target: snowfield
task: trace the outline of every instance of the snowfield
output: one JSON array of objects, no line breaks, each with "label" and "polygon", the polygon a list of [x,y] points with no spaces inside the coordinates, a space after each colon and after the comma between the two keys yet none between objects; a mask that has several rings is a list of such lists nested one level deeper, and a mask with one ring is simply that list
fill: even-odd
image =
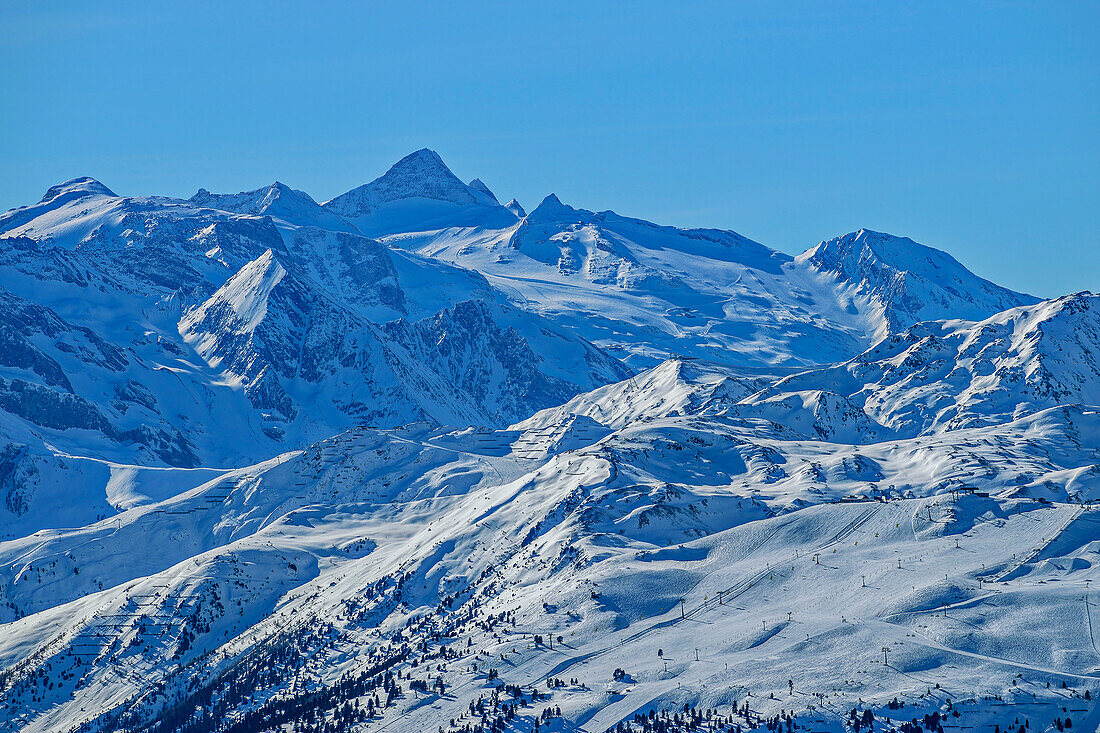
[{"label": "snowfield", "polygon": [[39,203],[0,214],[0,731],[25,731],[864,731],[1092,731],[1100,728],[1097,597],[1100,557],[1100,298],[1087,292],[1044,301],[985,282],[945,253],[902,238],[861,229],[791,257],[728,231],[678,229],[566,205],[551,194],[528,214],[514,199],[504,206],[479,178],[464,185],[433,151],[417,151],[379,178],[323,204],[281,183],[239,195],[200,191],[189,199],[120,196],[88,177],[53,186]]}]

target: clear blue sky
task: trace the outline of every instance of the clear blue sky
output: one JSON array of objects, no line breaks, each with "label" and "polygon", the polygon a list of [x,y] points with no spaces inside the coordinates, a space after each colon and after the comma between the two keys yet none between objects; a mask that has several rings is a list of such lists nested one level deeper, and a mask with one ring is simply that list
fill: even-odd
[{"label": "clear blue sky", "polygon": [[728,228],[789,253],[862,226],[904,235],[951,252],[971,269],[1002,284],[1046,296],[1100,286],[1100,3],[1020,2],[599,3],[227,2],[146,3],[7,2],[0,9],[0,210],[37,200],[50,184],[90,174],[122,194],[191,195],[198,187],[233,192],[280,180],[324,200],[379,175],[401,156],[422,146],[436,149],[461,178],[480,177],[504,200],[515,195],[529,209],[551,190],[570,203],[678,225]]}]

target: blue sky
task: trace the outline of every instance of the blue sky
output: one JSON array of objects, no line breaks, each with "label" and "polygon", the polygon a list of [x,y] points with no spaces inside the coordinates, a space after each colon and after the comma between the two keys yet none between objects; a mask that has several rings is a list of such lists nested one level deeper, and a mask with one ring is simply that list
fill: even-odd
[{"label": "blue sky", "polygon": [[1019,2],[605,3],[257,3],[9,3],[0,10],[0,210],[38,200],[49,184],[90,174],[122,194],[191,195],[198,187],[234,192],[281,180],[322,201],[381,174],[394,161],[420,146],[436,149],[461,178],[481,177],[503,200],[515,196],[529,209],[550,191],[576,206],[617,211],[667,224],[727,228],[791,253],[859,227],[890,231],[947,250],[973,270],[1002,284],[1047,297],[1100,285],[1100,3]]}]

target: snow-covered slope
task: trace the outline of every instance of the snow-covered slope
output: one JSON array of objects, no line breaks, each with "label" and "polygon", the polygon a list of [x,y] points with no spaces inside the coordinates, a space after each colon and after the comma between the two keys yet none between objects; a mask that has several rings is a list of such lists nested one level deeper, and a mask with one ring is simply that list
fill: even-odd
[{"label": "snow-covered slope", "polygon": [[557,404],[581,390],[624,376],[626,369],[594,347],[544,324],[520,321],[511,307],[475,300],[463,301],[415,323],[400,319],[376,325],[318,293],[288,272],[270,250],[244,267],[209,299],[186,314],[179,324],[182,336],[212,369],[240,382],[251,402],[282,436],[278,423],[293,423],[310,406],[331,426],[347,423],[391,426],[422,420],[454,424],[506,424],[543,406]]},{"label": "snow-covered slope", "polygon": [[864,731],[1063,731],[1100,729],[1100,661],[1091,612],[1100,554],[1100,297],[1085,293],[1039,302],[979,279],[946,254],[902,239],[860,230],[792,257],[727,231],[675,228],[565,205],[552,194],[528,215],[514,200],[503,206],[478,178],[465,185],[430,151],[415,152],[378,179],[323,205],[281,184],[230,196],[201,191],[189,200],[119,196],[90,178],[54,186],[39,203],[0,214],[0,731],[59,731],[590,731]]},{"label": "snow-covered slope", "polygon": [[[671,362],[622,383],[604,387],[506,430],[356,429],[298,452],[195,483],[196,488],[82,528],[57,530],[0,544],[0,587],[9,614],[0,654],[9,671],[0,681],[10,718],[33,730],[88,723],[90,729],[145,728],[157,720],[229,726],[258,713],[274,725],[299,709],[342,710],[346,701],[363,708],[367,728],[456,730],[504,714],[499,702],[524,700],[514,719],[526,729],[550,707],[563,730],[603,731],[640,711],[716,707],[724,718],[749,701],[747,728],[783,710],[814,730],[838,730],[848,708],[870,709],[878,722],[960,710],[959,724],[989,726],[1066,705],[1079,729],[1091,724],[1099,661],[1079,601],[1097,560],[1095,513],[1068,499],[1096,500],[1100,411],[1080,408],[1047,409],[1001,425],[860,446],[824,442],[732,410],[753,386],[704,365]],[[162,553],[127,554],[139,537],[173,536]],[[135,674],[113,674],[122,663]]]},{"label": "snow-covered slope", "polygon": [[514,198],[504,205],[504,206],[515,215],[517,219],[522,219],[526,216],[526,212],[516,199]]}]

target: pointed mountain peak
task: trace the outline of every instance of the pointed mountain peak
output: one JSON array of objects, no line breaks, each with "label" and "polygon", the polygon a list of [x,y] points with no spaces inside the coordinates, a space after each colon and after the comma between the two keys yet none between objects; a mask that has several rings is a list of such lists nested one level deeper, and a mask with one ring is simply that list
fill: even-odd
[{"label": "pointed mountain peak", "polygon": [[257,192],[262,194],[261,205],[265,212],[271,212],[274,206],[279,208],[273,213],[277,215],[281,213],[292,213],[297,214],[307,210],[311,212],[320,209],[320,205],[306,192],[292,188],[276,180],[275,182]]},{"label": "pointed mountain peak", "polygon": [[214,299],[219,297],[232,305],[237,312],[250,311],[255,316],[255,310],[249,307],[256,302],[256,295],[260,296],[264,306],[271,291],[286,275],[287,271],[271,249],[267,249],[263,254],[240,268],[215,294]]},{"label": "pointed mountain peak", "polygon": [[547,221],[558,221],[591,215],[591,212],[564,204],[560,200],[555,194],[552,193],[545,197],[538,207],[527,216],[527,220],[533,223]]},{"label": "pointed mountain peak", "polygon": [[881,257],[892,258],[900,258],[911,257],[920,258],[924,257],[953,259],[946,253],[940,250],[920,244],[910,238],[864,228],[860,228],[856,231],[832,241],[838,241],[847,247],[863,247]]},{"label": "pointed mountain peak", "polygon": [[361,232],[370,236],[379,236],[412,227],[441,228],[452,226],[507,226],[513,223],[512,214],[503,209],[493,193],[477,178],[467,185],[453,174],[436,152],[425,148],[405,156],[395,164],[382,176],[332,199],[324,204],[324,208],[352,222]]},{"label": "pointed mountain peak", "polygon": [[319,206],[315,200],[307,193],[303,191],[294,189],[278,181],[276,181],[260,191],[264,192],[266,197],[272,200],[285,196],[299,199],[309,204]]},{"label": "pointed mountain peak", "polygon": [[417,185],[443,185],[467,188],[453,173],[435,151],[423,148],[404,157],[396,163],[382,176],[370,184],[376,188],[383,188],[382,183],[399,190],[406,185],[414,190]]},{"label": "pointed mountain peak", "polygon": [[[271,249],[267,249],[263,254],[246,264],[223,284],[210,298],[184,317],[181,323],[185,332],[193,338],[202,336],[200,327],[210,314],[231,313],[233,326],[238,332],[251,333],[263,322],[266,316],[271,293],[288,273]],[[207,339],[197,345],[201,352],[209,349],[216,339]]]},{"label": "pointed mountain peak", "polygon": [[1006,309],[1037,302],[1036,298],[1001,287],[974,274],[946,252],[917,243],[911,239],[868,229],[858,230],[822,243],[800,255],[797,260],[820,272],[831,274],[844,286],[855,288],[856,292],[878,304],[882,311],[885,328],[899,330],[919,321],[953,318],[980,320]]},{"label": "pointed mountain peak", "polygon": [[64,194],[68,194],[70,198],[95,195],[113,197],[118,196],[103,184],[94,178],[85,176],[72,179],[49,188],[39,203],[48,202]]},{"label": "pointed mountain peak", "polygon": [[408,199],[428,199],[462,205],[496,203],[490,192],[488,199],[484,194],[466,185],[453,174],[436,152],[425,148],[406,156],[393,165],[385,174],[371,182],[358,187],[336,197],[325,204],[325,208],[352,219],[371,213],[381,204]]},{"label": "pointed mountain peak", "polygon": [[257,258],[243,267],[242,271],[250,269],[255,269],[261,271],[266,271],[273,268],[281,269],[282,267],[272,249],[268,248]]},{"label": "pointed mountain peak", "polygon": [[823,269],[833,269],[857,266],[861,263],[868,266],[873,263],[909,273],[924,275],[937,270],[969,272],[956,260],[944,251],[920,244],[909,238],[863,228],[821,243],[802,255]]},{"label": "pointed mountain peak", "polygon": [[547,227],[554,229],[560,227],[566,227],[586,222],[591,222],[594,216],[593,212],[572,207],[562,203],[556,195],[552,193],[545,197],[535,209],[523,217],[520,225],[509,239],[509,247],[516,249],[521,249],[526,241],[539,240],[542,235],[533,235],[534,230],[540,231]]},{"label": "pointed mountain peak", "polygon": [[513,213],[518,219],[522,219],[527,215],[524,209],[514,197],[509,202],[504,205],[504,207]]},{"label": "pointed mountain peak", "polygon": [[450,172],[440,155],[435,151],[428,148],[422,148],[407,155],[392,167],[396,167],[404,163],[417,161],[425,165],[431,165],[440,167]]},{"label": "pointed mountain peak", "polygon": [[476,193],[479,193],[491,200],[492,204],[499,205],[499,201],[491,190],[479,178],[475,178],[469,182],[468,187]]}]

